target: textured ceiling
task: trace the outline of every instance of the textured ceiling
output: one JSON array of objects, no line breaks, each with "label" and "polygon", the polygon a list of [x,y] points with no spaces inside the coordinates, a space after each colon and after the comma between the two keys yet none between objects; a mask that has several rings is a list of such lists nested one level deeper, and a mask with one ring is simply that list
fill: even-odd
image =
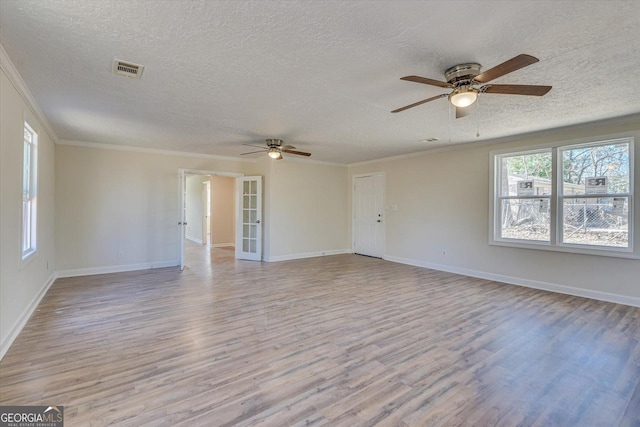
[{"label": "textured ceiling", "polygon": [[[266,138],[281,138],[301,150],[313,152],[312,159],[341,163],[352,163],[425,150],[430,147],[476,141],[640,113],[637,84],[640,73],[640,3],[636,1],[467,1],[391,2],[374,1],[214,1],[0,0],[0,41],[60,139],[230,156],[249,151],[242,143],[261,143]],[[447,91],[398,79],[412,74],[443,80],[444,69],[462,62],[480,62],[485,70],[521,53],[537,56],[541,61],[492,82],[501,83],[553,85],[553,90],[543,97],[483,94],[473,115],[453,120],[448,102],[444,98],[394,115],[391,110]],[[113,58],[145,65],[142,80],[131,79],[112,74]],[[435,144],[420,141],[430,137],[441,139]]]}]

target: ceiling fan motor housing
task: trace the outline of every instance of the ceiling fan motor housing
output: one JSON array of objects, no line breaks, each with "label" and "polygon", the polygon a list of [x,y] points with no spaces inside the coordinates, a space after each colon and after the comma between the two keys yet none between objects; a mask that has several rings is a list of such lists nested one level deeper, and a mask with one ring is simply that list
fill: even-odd
[{"label": "ceiling fan motor housing", "polygon": [[465,63],[453,66],[446,70],[445,75],[446,80],[451,84],[455,85],[463,83],[469,84],[474,77],[480,74],[481,69],[481,65],[477,63]]},{"label": "ceiling fan motor housing", "polygon": [[281,139],[266,139],[267,146],[271,148],[277,148],[282,146],[283,142],[283,140]]}]

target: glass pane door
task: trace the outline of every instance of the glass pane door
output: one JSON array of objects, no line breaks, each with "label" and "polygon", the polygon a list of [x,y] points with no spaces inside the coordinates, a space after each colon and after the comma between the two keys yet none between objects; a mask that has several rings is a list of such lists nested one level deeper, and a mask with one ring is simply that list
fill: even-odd
[{"label": "glass pane door", "polygon": [[262,194],[261,185],[261,177],[242,177],[237,179],[237,186],[239,203],[237,239],[239,240],[236,244],[236,258],[252,260],[261,260],[262,235],[261,222],[261,198]]}]

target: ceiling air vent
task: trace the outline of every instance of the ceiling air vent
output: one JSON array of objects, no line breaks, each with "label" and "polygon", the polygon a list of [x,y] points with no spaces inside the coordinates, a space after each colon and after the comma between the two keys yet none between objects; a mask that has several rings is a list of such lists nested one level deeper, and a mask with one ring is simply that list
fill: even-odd
[{"label": "ceiling air vent", "polygon": [[130,62],[125,62],[114,58],[113,67],[113,72],[116,74],[125,76],[133,78],[140,78],[143,71],[144,65],[135,64]]}]

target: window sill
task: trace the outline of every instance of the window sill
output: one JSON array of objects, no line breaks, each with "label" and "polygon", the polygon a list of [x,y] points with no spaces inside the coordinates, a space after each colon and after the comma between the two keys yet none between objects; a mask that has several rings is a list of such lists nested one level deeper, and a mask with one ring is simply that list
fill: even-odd
[{"label": "window sill", "polygon": [[547,242],[530,242],[506,240],[489,240],[489,246],[498,246],[525,249],[541,250],[546,251],[595,256],[634,259],[640,259],[640,255],[628,249],[608,248],[589,248],[581,246],[557,245],[552,245]]}]

